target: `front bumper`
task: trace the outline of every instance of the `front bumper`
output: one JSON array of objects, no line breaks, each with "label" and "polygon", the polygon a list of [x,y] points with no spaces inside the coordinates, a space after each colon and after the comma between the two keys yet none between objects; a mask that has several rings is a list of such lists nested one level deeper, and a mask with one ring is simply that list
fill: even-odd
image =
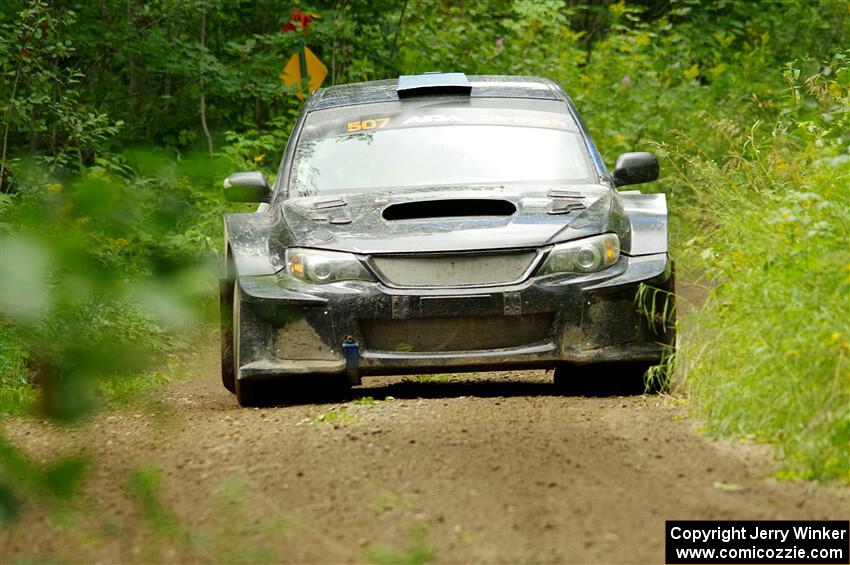
[{"label": "front bumper", "polygon": [[583,275],[553,275],[531,278],[517,285],[467,289],[392,289],[379,283],[351,282],[312,285],[282,274],[239,278],[242,306],[239,318],[239,378],[263,378],[292,374],[319,373],[347,373],[352,383],[367,375],[486,370],[497,368],[548,368],[564,362],[579,364],[613,361],[658,361],[672,339],[672,327],[656,323],[634,304],[638,287],[642,282],[665,290],[671,285],[667,254],[632,257],[622,256],[618,263],[605,271]]}]

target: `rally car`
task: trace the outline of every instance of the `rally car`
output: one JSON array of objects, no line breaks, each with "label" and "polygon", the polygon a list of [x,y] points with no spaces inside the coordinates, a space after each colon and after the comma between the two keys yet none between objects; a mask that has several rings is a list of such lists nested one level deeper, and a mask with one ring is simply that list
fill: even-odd
[{"label": "rally car", "polygon": [[244,407],[282,401],[276,383],[308,379],[324,387],[348,387],[371,375],[471,371],[520,368],[553,368],[555,381],[564,385],[594,378],[589,368],[601,363],[637,363],[641,371],[623,373],[623,378],[639,376],[648,365],[658,363],[672,343],[672,323],[658,323],[659,314],[635,302],[641,285],[671,298],[673,280],[667,240],[666,196],[618,188],[651,181],[659,176],[658,160],[648,152],[624,153],[609,172],[568,95],[554,82],[541,78],[434,73],[318,89],[307,102],[293,130],[272,186],[260,172],[235,173],[224,181],[225,196],[232,201],[261,203],[256,212],[225,215],[225,273],[221,283],[223,383]]}]

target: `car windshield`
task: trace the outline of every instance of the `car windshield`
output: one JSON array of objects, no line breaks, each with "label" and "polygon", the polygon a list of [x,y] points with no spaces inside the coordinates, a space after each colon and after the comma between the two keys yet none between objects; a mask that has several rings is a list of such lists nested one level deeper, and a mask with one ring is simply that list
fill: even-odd
[{"label": "car windshield", "polygon": [[389,115],[349,116],[314,129],[301,139],[296,151],[290,183],[291,194],[301,196],[423,186],[518,183],[573,183],[590,181],[591,169],[581,135],[568,115],[545,112],[464,108],[437,113],[420,109]]}]

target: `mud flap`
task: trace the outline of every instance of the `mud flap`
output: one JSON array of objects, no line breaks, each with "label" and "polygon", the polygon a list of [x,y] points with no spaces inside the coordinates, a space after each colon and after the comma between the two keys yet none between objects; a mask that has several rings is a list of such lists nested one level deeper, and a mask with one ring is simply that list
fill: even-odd
[{"label": "mud flap", "polygon": [[220,324],[221,354],[221,375],[222,383],[226,389],[235,394],[236,390],[235,383],[235,373],[233,353],[233,311],[234,283],[226,279],[219,279],[219,288]]}]

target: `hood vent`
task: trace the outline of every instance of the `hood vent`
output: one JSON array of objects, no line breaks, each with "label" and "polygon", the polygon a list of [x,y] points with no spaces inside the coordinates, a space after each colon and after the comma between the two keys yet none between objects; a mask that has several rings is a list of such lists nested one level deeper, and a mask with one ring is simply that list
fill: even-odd
[{"label": "hood vent", "polygon": [[383,218],[390,221],[399,220],[481,216],[510,216],[516,212],[516,207],[511,201],[494,199],[443,199],[400,203],[391,205],[383,210]]}]

